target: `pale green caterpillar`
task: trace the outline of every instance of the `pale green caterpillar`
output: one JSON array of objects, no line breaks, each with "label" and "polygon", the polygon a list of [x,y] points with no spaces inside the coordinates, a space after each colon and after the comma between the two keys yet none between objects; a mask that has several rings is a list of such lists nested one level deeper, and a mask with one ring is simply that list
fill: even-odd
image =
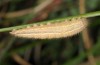
[{"label": "pale green caterpillar", "polygon": [[33,26],[30,26],[29,28],[29,26],[26,28],[21,29],[17,30],[13,30],[13,31],[9,33],[15,36],[24,38],[39,39],[47,39],[60,38],[72,36],[80,32],[87,27],[87,22],[86,18],[75,17],[75,18],[63,20],[63,21],[52,23],[48,22],[50,23],[47,22],[46,24],[42,24],[38,25],[37,24],[33,24]]}]

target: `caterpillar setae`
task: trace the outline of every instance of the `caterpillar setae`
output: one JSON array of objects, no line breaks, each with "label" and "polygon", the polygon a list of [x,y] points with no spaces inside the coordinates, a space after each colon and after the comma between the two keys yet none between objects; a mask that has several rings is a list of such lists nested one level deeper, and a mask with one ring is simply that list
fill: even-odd
[{"label": "caterpillar setae", "polygon": [[64,21],[54,22],[53,23],[47,22],[46,24],[42,24],[42,23],[38,25],[36,24],[31,25],[33,26],[27,26],[27,27],[22,29],[10,31],[12,32],[9,33],[15,36],[24,38],[39,39],[47,39],[60,38],[72,36],[80,32],[87,27],[87,22],[86,18],[76,17],[75,18],[63,20]]}]

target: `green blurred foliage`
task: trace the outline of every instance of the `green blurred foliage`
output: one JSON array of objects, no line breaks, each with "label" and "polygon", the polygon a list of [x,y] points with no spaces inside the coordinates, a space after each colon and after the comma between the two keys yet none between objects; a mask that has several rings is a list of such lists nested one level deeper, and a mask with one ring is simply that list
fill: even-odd
[{"label": "green blurred foliage", "polygon": [[[24,59],[26,60],[25,57],[27,57],[27,54],[31,55],[27,58],[30,58],[26,61],[28,62],[35,65],[53,65],[54,61],[55,62],[59,63],[57,65],[76,65],[85,61],[86,61],[86,55],[84,49],[83,43],[81,38],[81,34],[79,34],[69,38],[56,39],[50,40],[36,40],[30,39],[14,38],[9,35],[8,32],[4,32],[6,33],[0,33],[0,52],[0,65],[18,65],[18,63],[10,56],[12,56],[12,52],[16,52],[18,54]],[[62,0],[62,3],[57,7],[53,9],[48,13],[44,13],[48,15],[49,16],[45,17],[47,18],[42,20],[50,20],[52,19],[66,17],[74,15],[78,15],[79,13],[78,4],[78,0]],[[5,4],[5,7],[7,7],[7,11],[6,9],[5,13],[17,11],[26,9],[27,8],[33,8],[37,6],[36,4],[41,4],[42,1],[40,0],[33,0],[35,1],[29,0],[9,0],[9,2],[7,3],[4,2],[7,0],[0,0],[0,10],[1,12]],[[100,35],[100,16],[98,17],[89,18],[89,28],[90,36],[92,39],[93,43],[93,47],[92,51],[94,50],[93,54],[94,54],[95,57],[99,56],[100,52],[99,53]],[[36,13],[34,16],[34,13],[30,13],[32,14],[25,15],[20,17],[8,19],[2,18],[0,18],[0,26],[1,28],[6,27],[18,25],[25,24],[33,22],[33,19],[37,19],[35,20],[38,21],[39,15],[39,13]],[[89,12],[100,10],[99,3],[100,5],[100,0],[86,0],[86,11]],[[34,52],[38,50],[38,49],[36,47],[40,48],[39,54],[39,58],[37,57],[38,60],[33,59],[36,53],[38,55],[38,51],[37,53]],[[29,49],[28,51],[32,51],[29,53],[27,53],[27,49]],[[5,51],[5,53],[2,53],[2,51]],[[98,61],[97,63],[98,65],[100,64]],[[11,42],[13,44],[10,46]],[[5,41],[10,40],[7,42]],[[31,22],[29,21],[32,20]],[[44,15],[43,13],[42,15]],[[3,40],[3,44],[2,42]],[[36,48],[37,50],[35,50]],[[25,52],[26,54],[25,56]],[[31,3],[32,2],[34,3]],[[22,5],[23,4],[25,5]],[[97,45],[99,46],[96,46]],[[41,64],[38,64],[39,63]]]}]

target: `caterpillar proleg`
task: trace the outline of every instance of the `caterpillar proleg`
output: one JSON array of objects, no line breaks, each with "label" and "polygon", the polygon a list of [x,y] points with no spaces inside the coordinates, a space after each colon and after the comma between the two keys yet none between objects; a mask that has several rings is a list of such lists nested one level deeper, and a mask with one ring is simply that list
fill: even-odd
[{"label": "caterpillar proleg", "polygon": [[87,22],[86,18],[82,18],[78,17],[77,18],[67,19],[59,22],[51,23],[49,21],[49,23],[37,25],[38,24],[33,24],[33,26],[30,26],[29,28],[29,26],[26,28],[21,29],[17,30],[13,30],[13,31],[9,33],[15,36],[24,38],[39,39],[47,39],[60,38],[72,36],[80,32],[85,28],[87,27]]}]

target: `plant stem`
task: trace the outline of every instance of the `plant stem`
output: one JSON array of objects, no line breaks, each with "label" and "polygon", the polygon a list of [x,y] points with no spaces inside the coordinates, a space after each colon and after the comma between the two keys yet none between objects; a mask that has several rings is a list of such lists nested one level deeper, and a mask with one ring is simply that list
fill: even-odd
[{"label": "plant stem", "polygon": [[[85,48],[88,53],[87,55],[88,61],[90,64],[91,65],[96,65],[96,63],[94,57],[92,53],[89,53],[89,51],[92,47],[92,41],[89,35],[88,28],[85,28],[82,32],[82,36]],[[82,14],[86,12],[85,3],[86,5],[85,0],[79,0],[79,8],[80,14]]]},{"label": "plant stem", "polygon": [[45,21],[36,23],[28,24],[24,25],[16,26],[5,28],[0,29],[0,32],[4,32],[14,30],[12,29],[17,29],[24,28],[28,26],[30,26],[34,24],[40,24],[50,22],[57,22],[59,20],[60,21],[68,19],[71,19],[75,17],[83,17],[88,18],[89,17],[100,16],[100,11],[96,11],[96,12],[87,13],[85,14],[81,14],[76,16],[72,16],[64,18],[61,18],[53,20]]}]

